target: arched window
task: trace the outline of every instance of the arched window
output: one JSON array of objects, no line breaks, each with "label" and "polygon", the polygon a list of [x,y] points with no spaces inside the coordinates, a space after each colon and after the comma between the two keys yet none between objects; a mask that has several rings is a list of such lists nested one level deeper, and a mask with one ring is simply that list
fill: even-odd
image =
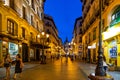
[{"label": "arched window", "polygon": [[16,22],[11,19],[7,19],[7,29],[8,33],[14,36],[18,36],[18,26]]},{"label": "arched window", "polygon": [[111,20],[112,19],[113,20],[117,18],[118,17],[120,17],[120,6],[118,6],[118,8],[113,12]]}]

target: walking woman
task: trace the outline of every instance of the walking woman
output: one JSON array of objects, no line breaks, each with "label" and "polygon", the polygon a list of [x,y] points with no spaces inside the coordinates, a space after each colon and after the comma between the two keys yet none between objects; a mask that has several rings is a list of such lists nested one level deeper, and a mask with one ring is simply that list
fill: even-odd
[{"label": "walking woman", "polygon": [[14,80],[16,80],[16,75],[19,74],[20,79],[22,76],[21,72],[22,74],[22,69],[24,65],[21,58],[20,54],[17,54],[16,57],[15,65],[15,69],[14,78],[13,76]]},{"label": "walking woman", "polygon": [[4,66],[6,70],[6,75],[5,80],[9,80],[10,78],[10,70],[12,59],[11,61],[10,54],[6,54],[6,55],[1,65],[5,65]]}]

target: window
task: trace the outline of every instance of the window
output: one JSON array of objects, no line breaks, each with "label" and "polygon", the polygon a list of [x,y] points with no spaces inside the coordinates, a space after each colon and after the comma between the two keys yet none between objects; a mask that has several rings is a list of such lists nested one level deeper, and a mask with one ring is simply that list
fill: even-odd
[{"label": "window", "polygon": [[37,14],[39,17],[39,8],[37,6]]},{"label": "window", "polygon": [[118,6],[118,7],[113,13],[111,17],[111,20],[115,20],[116,18],[120,17],[120,6]]},{"label": "window", "polygon": [[83,42],[82,41],[82,37],[79,38],[79,43]]},{"label": "window", "polygon": [[90,43],[91,39],[90,36],[91,34],[89,32],[89,39],[88,43]]},{"label": "window", "polygon": [[97,39],[96,38],[96,27],[93,31],[93,40]]},{"label": "window", "polygon": [[22,36],[25,40],[25,28],[22,28]]},{"label": "window", "polygon": [[49,34],[51,34],[50,30],[48,29],[45,31]]},{"label": "window", "polygon": [[23,5],[23,19],[26,19],[27,21],[26,14],[26,9]]},{"label": "window", "polygon": [[10,0],[9,2],[9,6],[13,9],[14,9],[14,0]]},{"label": "window", "polygon": [[31,25],[34,26],[33,17],[31,14]]},{"label": "window", "polygon": [[30,40],[33,40],[33,34],[34,33],[30,32]]},{"label": "window", "polygon": [[82,28],[80,28],[79,34],[82,34]]},{"label": "window", "polygon": [[35,9],[34,0],[31,0],[31,5],[33,9],[34,11]]},{"label": "window", "polygon": [[12,20],[8,19],[7,22],[7,30],[9,34],[16,36],[18,35],[18,25]]},{"label": "window", "polygon": [[38,21],[36,23],[36,29],[39,30]]}]

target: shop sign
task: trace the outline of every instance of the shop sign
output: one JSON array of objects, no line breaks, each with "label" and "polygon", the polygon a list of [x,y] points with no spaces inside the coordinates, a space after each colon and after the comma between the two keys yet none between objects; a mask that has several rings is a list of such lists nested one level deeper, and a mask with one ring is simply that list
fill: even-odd
[{"label": "shop sign", "polygon": [[112,58],[116,58],[117,56],[117,46],[115,41],[113,41],[108,45],[110,46],[109,51],[110,57]]},{"label": "shop sign", "polygon": [[110,27],[111,27],[120,22],[120,17],[118,17],[110,23]]}]

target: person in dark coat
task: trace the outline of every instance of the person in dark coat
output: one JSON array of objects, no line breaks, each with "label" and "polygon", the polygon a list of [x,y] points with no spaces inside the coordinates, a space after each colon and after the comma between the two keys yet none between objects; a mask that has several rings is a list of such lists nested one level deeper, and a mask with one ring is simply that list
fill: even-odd
[{"label": "person in dark coat", "polygon": [[21,75],[22,71],[22,69],[24,65],[21,58],[20,54],[17,54],[16,57],[15,65],[15,69],[14,78],[13,76],[14,80],[16,80],[16,74],[20,74],[20,77],[22,77],[22,73]]}]

